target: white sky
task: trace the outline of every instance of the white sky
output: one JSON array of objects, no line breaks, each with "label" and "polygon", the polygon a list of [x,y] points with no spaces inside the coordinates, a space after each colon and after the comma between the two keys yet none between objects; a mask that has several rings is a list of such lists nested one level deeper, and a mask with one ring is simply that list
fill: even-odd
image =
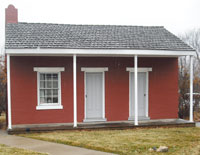
[{"label": "white sky", "polygon": [[80,24],[93,24],[126,25],[158,26],[163,26],[173,33],[176,34],[184,33],[189,30],[196,28],[200,28],[200,0],[1,0],[0,5],[0,48],[2,49],[4,42],[4,33],[5,9],[9,4],[13,4],[18,10],[18,16],[19,22],[48,23]]}]

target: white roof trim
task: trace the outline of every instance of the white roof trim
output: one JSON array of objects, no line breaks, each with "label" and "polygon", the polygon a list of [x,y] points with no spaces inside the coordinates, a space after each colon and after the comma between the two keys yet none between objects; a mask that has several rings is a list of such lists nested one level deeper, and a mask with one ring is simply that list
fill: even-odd
[{"label": "white roof trim", "polygon": [[113,55],[132,56],[130,55],[147,56],[180,56],[191,55],[195,55],[195,51],[179,51],[161,50],[136,50],[126,49],[128,50],[120,49],[6,49],[6,54],[15,55],[25,55],[27,56],[42,55],[46,56],[51,55],[71,55],[75,54],[78,56],[83,56],[81,55],[89,56],[94,55],[92,56],[99,55],[106,56]]}]

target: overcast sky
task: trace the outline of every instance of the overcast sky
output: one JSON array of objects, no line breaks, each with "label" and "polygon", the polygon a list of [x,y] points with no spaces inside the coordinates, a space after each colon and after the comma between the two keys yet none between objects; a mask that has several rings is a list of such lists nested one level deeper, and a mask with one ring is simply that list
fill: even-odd
[{"label": "overcast sky", "polygon": [[13,4],[18,10],[18,18],[20,22],[45,23],[51,23],[74,24],[93,24],[126,25],[158,26],[163,26],[176,35],[187,32],[188,30],[200,28],[200,0],[0,0],[0,47],[3,48],[4,38],[4,33],[5,9],[9,4]]}]

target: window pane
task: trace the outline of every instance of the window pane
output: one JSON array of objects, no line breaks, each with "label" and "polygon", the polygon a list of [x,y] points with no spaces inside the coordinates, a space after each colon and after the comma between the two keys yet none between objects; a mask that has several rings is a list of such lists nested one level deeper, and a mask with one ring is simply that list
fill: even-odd
[{"label": "window pane", "polygon": [[53,103],[52,100],[52,98],[51,97],[47,97],[47,103]]},{"label": "window pane", "polygon": [[40,81],[40,88],[45,88],[45,81]]},{"label": "window pane", "polygon": [[56,89],[53,90],[53,95],[56,96],[58,95],[58,90]]},{"label": "window pane", "polygon": [[53,80],[58,80],[58,74],[53,74]]},{"label": "window pane", "polygon": [[46,79],[48,80],[52,80],[52,74],[46,74]]},{"label": "window pane", "polygon": [[40,74],[40,80],[45,80],[45,74]]},{"label": "window pane", "polygon": [[58,103],[58,98],[56,97],[53,98],[53,103]]},{"label": "window pane", "polygon": [[53,81],[53,88],[58,88],[58,81]]},{"label": "window pane", "polygon": [[47,81],[47,88],[52,88],[52,81]]},{"label": "window pane", "polygon": [[47,90],[47,94],[48,96],[52,96],[52,90]]},{"label": "window pane", "polygon": [[41,97],[40,100],[40,104],[46,103],[46,101],[44,97]]},{"label": "window pane", "polygon": [[45,97],[45,90],[40,90],[40,97]]},{"label": "window pane", "polygon": [[47,96],[47,92],[48,90],[46,88],[45,92],[45,96]]}]

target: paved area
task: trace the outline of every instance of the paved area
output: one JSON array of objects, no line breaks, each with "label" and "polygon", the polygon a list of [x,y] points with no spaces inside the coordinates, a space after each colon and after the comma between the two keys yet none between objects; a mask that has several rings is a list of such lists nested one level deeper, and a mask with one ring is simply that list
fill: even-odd
[{"label": "paved area", "polygon": [[31,150],[38,152],[49,153],[47,154],[56,155],[111,155],[110,153],[106,153],[98,151],[91,150],[78,147],[71,146],[62,144],[60,144],[49,142],[27,138],[17,136],[13,135],[9,135],[5,132],[7,131],[0,130],[0,144],[4,144],[10,146],[20,148]]}]

